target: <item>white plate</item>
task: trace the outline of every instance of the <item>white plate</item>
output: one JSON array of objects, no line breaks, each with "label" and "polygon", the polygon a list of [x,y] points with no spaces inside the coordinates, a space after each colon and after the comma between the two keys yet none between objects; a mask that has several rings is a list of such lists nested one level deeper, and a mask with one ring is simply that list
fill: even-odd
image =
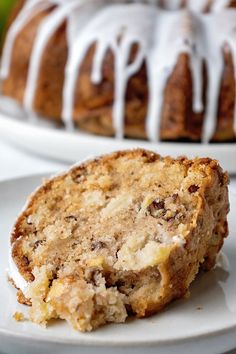
[{"label": "white plate", "polygon": [[94,332],[85,334],[79,333],[70,328],[66,322],[58,321],[53,323],[46,329],[28,322],[18,323],[12,317],[15,311],[27,311],[27,307],[17,304],[14,289],[7,281],[5,271],[8,264],[8,245],[9,233],[15,219],[25,201],[26,196],[41,182],[42,176],[38,175],[0,183],[0,248],[1,252],[0,265],[0,348],[4,353],[33,354],[45,353],[68,354],[76,353],[85,354],[91,353],[106,354],[144,354],[158,353],[163,354],[217,354],[229,350],[236,346],[236,221],[235,217],[236,209],[236,195],[231,195],[230,236],[225,243],[224,252],[229,261],[230,266],[228,271],[219,267],[208,273],[198,277],[192,286],[190,299],[177,301],[172,304],[164,311],[157,315],[147,319],[137,320],[131,320],[124,324],[105,326]]},{"label": "white plate", "polygon": [[202,156],[207,156],[218,159],[224,168],[232,173],[236,173],[236,143],[232,144],[201,144],[179,143],[154,143],[138,140],[131,139],[117,140],[112,138],[96,136],[80,132],[69,132],[62,128],[57,127],[50,122],[40,119],[31,119],[31,121],[27,120],[25,114],[13,101],[0,98],[0,137],[18,146],[37,154],[51,158],[72,163],[84,158],[92,154],[98,155],[111,151],[130,148],[141,147],[153,150],[163,155],[179,156],[185,154],[189,157]]}]

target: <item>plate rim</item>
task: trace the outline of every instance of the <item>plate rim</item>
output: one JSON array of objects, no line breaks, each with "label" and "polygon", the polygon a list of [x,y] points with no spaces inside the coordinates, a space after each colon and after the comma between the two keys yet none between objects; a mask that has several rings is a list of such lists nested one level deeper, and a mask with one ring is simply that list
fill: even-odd
[{"label": "plate rim", "polygon": [[[56,153],[44,148],[38,148],[29,143],[29,136],[35,136],[37,140],[42,140],[42,135],[51,146],[58,151],[58,143],[63,140],[70,143],[70,149],[76,148],[76,155],[81,153],[88,154],[89,147],[97,145],[100,155],[106,151],[113,151],[123,149],[130,149],[139,147],[156,151],[163,155],[171,155],[179,156],[183,155],[208,157],[207,155],[217,159],[221,159],[222,165],[229,154],[236,154],[236,143],[209,143],[211,144],[197,143],[165,142],[153,142],[136,139],[125,139],[119,140],[112,137],[101,136],[88,133],[77,130],[73,132],[68,131],[54,127],[52,122],[48,122],[44,119],[39,119],[37,124],[33,123],[28,120],[21,120],[0,107],[0,136],[4,140],[31,152],[35,154],[43,156],[64,162],[75,162],[75,158],[70,156],[69,153],[62,156],[60,151]],[[227,160],[227,169],[232,173],[236,173],[236,166]],[[12,99],[11,103],[17,105]],[[1,104],[1,95],[0,102]]]},{"label": "plate rim", "polygon": [[[138,145],[146,145],[146,146],[155,144],[156,146],[160,146],[164,147],[166,146],[181,147],[185,147],[188,151],[188,147],[199,148],[202,150],[207,147],[209,149],[213,151],[216,147],[222,149],[229,147],[236,146],[236,142],[211,143],[192,142],[164,141],[160,141],[154,142],[143,139],[126,138],[120,139],[113,137],[98,135],[80,130],[70,131],[62,128],[58,128],[53,126],[53,122],[46,118],[39,118],[34,122],[27,120],[22,120],[9,114],[0,108],[0,122],[1,126],[6,122],[21,126],[29,127],[33,129],[55,133],[55,135],[63,135],[67,136],[71,138],[73,137],[87,140],[91,139],[91,141],[97,140],[104,141],[108,143],[126,143],[132,146],[134,143]],[[1,130],[0,133],[1,136]]]},{"label": "plate rim", "polygon": [[[152,347],[172,345],[174,344],[179,345],[206,339],[213,339],[223,335],[231,335],[236,333],[236,325],[228,327],[212,332],[203,333],[196,335],[188,335],[184,337],[173,338],[165,339],[151,340],[129,341],[121,339],[112,341],[110,340],[101,339],[97,338],[93,340],[89,338],[65,338],[58,336],[46,335],[42,335],[30,334],[1,329],[0,326],[0,336],[10,337],[16,339],[24,339],[28,341],[49,343],[52,344],[58,343],[61,344],[69,344],[73,346],[77,346],[79,345],[85,347],[91,346],[92,347],[120,347],[126,347],[126,348],[143,346],[148,347]],[[119,325],[125,325],[122,323],[117,325],[119,328]],[[69,330],[74,331],[71,326]],[[136,320],[142,320],[141,318]]]}]

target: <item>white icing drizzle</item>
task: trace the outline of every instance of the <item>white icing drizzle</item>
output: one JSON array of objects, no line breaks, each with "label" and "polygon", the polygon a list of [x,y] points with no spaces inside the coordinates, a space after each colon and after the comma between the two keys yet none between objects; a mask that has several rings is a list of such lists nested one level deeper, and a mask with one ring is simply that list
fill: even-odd
[{"label": "white icing drizzle", "polygon": [[[155,141],[158,139],[158,133],[160,122],[162,107],[164,90],[167,82],[177,62],[180,53],[189,52],[189,47],[186,45],[187,41],[191,35],[191,31],[189,31],[189,13],[185,10],[178,12],[165,12],[161,15],[157,16],[155,35],[154,40],[156,44],[150,53],[147,53],[146,57],[148,70],[149,88],[149,105],[146,123],[146,128],[147,134],[150,140]],[[166,45],[167,42],[171,45]]]},{"label": "white icing drizzle", "polygon": [[14,43],[16,38],[19,33],[24,27],[35,15],[51,6],[51,4],[47,2],[38,0],[32,0],[27,2],[25,6],[20,13],[16,20],[14,21],[7,34],[4,49],[2,56],[0,72],[0,76],[3,80],[8,77],[10,68],[12,52]]},{"label": "white icing drizzle", "polygon": [[[235,69],[236,67],[236,40],[235,31],[236,9],[223,9],[230,4],[230,0],[216,0],[211,3],[211,13],[201,14],[202,10],[209,4],[208,0],[202,0],[198,1],[188,0],[185,5],[188,9],[176,10],[184,3],[180,0],[169,0],[164,2],[167,8],[176,11],[168,11],[160,9],[157,4],[163,1],[153,0],[119,0],[111,2],[107,0],[28,0],[15,21],[9,30],[3,54],[1,73],[1,77],[5,79],[9,74],[13,44],[18,34],[32,17],[38,12],[56,5],[39,26],[31,56],[23,106],[29,111],[33,111],[34,101],[41,61],[48,42],[52,36],[65,20],[67,24],[68,59],[65,70],[65,76],[63,92],[63,110],[62,115],[65,125],[70,129],[73,125],[73,114],[76,85],[80,72],[81,65],[90,47],[96,44],[91,73],[91,82],[96,85],[103,81],[102,72],[104,59],[108,50],[112,51],[114,56],[115,78],[113,113],[113,125],[117,138],[122,138],[124,134],[124,118],[125,100],[127,85],[130,78],[139,71],[145,61],[147,69],[149,98],[148,111],[146,122],[146,130],[148,138],[154,141],[158,140],[158,136],[163,104],[163,96],[168,80],[173,72],[180,54],[185,52],[189,56],[193,85],[193,112],[201,112],[205,110],[205,116],[202,135],[203,142],[208,142],[213,136],[216,125],[219,93],[224,66],[222,50],[226,42],[230,47]],[[204,60],[206,64],[208,80],[207,97],[207,105],[204,109],[202,100],[203,96],[203,87],[202,72]],[[138,51],[131,64],[130,55],[134,44],[138,44]],[[234,128],[236,133],[236,118],[234,118]]]},{"label": "white icing drizzle", "polygon": [[68,0],[68,3],[62,3],[62,5],[54,10],[51,15],[46,18],[41,24],[38,30],[31,56],[26,87],[24,99],[24,105],[27,111],[31,111],[33,107],[33,102],[35,95],[40,66],[43,53],[48,42],[51,37],[59,27],[78,6],[78,0]]},{"label": "white icing drizzle", "polygon": [[[107,4],[107,0],[97,0],[95,7],[94,2],[90,1],[88,7],[88,0],[83,0],[81,4],[85,5],[83,9],[79,9],[79,11],[71,13],[68,23],[68,43],[69,51],[67,64],[65,70],[65,81],[63,93],[63,110],[62,115],[63,121],[67,128],[71,129],[73,125],[73,117],[74,95],[76,84],[77,79],[79,74],[79,65],[74,61],[73,57],[78,55],[80,49],[82,49],[82,43],[79,42],[80,35],[81,33],[89,22],[95,15],[95,14]],[[103,53],[100,45],[100,52],[98,49],[95,54],[98,69],[98,70],[94,67],[91,74],[91,80],[95,83],[99,83],[102,79],[101,75],[102,63],[105,52]],[[81,62],[78,58],[80,64],[87,52],[88,46],[81,56]],[[99,68],[99,61],[101,66]],[[84,46],[86,43],[84,40]]]},{"label": "white icing drizzle", "polygon": [[203,84],[202,76],[201,74],[203,70],[203,63],[201,59],[197,56],[193,55],[192,54],[190,63],[192,72],[193,80],[193,111],[197,113],[201,113],[203,110],[202,92],[203,88],[202,86]]},{"label": "white icing drizzle", "polygon": [[[77,79],[79,75],[79,68],[88,50],[93,43],[97,43],[96,53],[94,57],[91,79],[96,84],[100,83],[102,79],[102,65],[104,56],[109,48],[113,51],[115,59],[115,97],[113,109],[113,121],[117,137],[121,138],[123,134],[124,98],[125,97],[127,82],[132,75],[139,70],[145,57],[145,53],[148,53],[149,42],[148,38],[151,38],[151,30],[153,29],[153,9],[148,6],[139,4],[133,5],[115,5],[109,6],[102,10],[93,18],[79,35],[73,45],[71,50],[66,68],[66,73],[64,93],[64,105],[63,116],[65,123],[71,120],[74,104],[74,93]],[[139,43],[139,51],[132,63],[128,64],[129,55],[131,50],[131,46],[135,43]],[[134,16],[141,26],[137,27],[136,23],[130,19]],[[142,33],[149,33],[150,36],[143,36]],[[119,35],[123,36],[118,44]],[[117,18],[114,22],[114,14]]]},{"label": "white icing drizzle", "polygon": [[[235,49],[235,26],[236,10],[232,9],[227,9],[223,12],[212,15],[208,14],[204,16],[204,21],[202,21],[204,33],[201,43],[202,43],[201,54],[207,65],[208,82],[207,97],[207,104],[204,122],[202,139],[204,143],[208,142],[213,135],[215,130],[217,119],[218,101],[224,65],[223,54],[223,48],[225,44],[234,42],[233,46]],[[235,62],[236,58],[235,54],[236,54],[235,50],[232,51],[233,61]],[[236,117],[234,116],[234,122]]]},{"label": "white icing drizzle", "polygon": [[220,11],[225,8],[229,6],[232,0],[216,0],[214,1],[213,2],[213,3],[211,7],[212,11],[218,12],[219,11]]}]

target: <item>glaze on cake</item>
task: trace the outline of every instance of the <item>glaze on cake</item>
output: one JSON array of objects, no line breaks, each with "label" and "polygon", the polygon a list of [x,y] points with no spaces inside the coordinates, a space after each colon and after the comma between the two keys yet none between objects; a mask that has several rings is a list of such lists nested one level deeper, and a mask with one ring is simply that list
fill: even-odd
[{"label": "glaze on cake", "polygon": [[[1,75],[3,82],[3,93],[20,101],[29,113],[35,112],[55,120],[62,120],[69,130],[76,124],[82,129],[105,135],[115,135],[119,138],[126,136],[147,138],[153,141],[186,139],[192,141],[231,141],[235,139],[236,122],[235,105],[235,87],[234,70],[236,63],[236,9],[227,7],[236,5],[228,0],[202,1],[154,1],[62,0],[28,0],[9,30],[2,59]],[[58,77],[58,85],[53,89],[49,78],[52,68],[43,63],[60,60],[50,55],[49,46],[52,50],[52,45],[58,45],[58,56],[65,57],[65,63],[60,63],[60,68],[56,69],[52,81]],[[31,23],[35,36],[29,40],[27,52],[22,54],[15,48],[29,33]],[[26,77],[17,78],[14,67],[22,55],[22,67]],[[61,52],[65,45],[68,51]],[[62,44],[64,35],[67,43]],[[13,74],[16,79],[13,86]]]}]

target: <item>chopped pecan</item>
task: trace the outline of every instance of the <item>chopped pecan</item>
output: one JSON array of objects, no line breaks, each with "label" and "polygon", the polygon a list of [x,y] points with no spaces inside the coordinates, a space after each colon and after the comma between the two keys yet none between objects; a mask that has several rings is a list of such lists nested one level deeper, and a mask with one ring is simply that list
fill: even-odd
[{"label": "chopped pecan", "polygon": [[173,202],[176,202],[178,198],[178,194],[176,193],[172,195]]},{"label": "chopped pecan", "polygon": [[199,189],[199,186],[195,185],[191,185],[188,189],[188,190],[190,193],[194,193],[198,191],[197,190]]},{"label": "chopped pecan", "polygon": [[104,242],[100,241],[94,241],[93,243],[92,241],[91,248],[92,251],[101,249],[106,247],[106,244]]},{"label": "chopped pecan", "polygon": [[70,215],[65,217],[65,221],[69,222],[72,221],[77,221],[77,219],[74,215]]},{"label": "chopped pecan", "polygon": [[147,211],[151,214],[150,215],[154,217],[159,217],[165,214],[166,210],[165,209],[165,204],[164,200],[156,199],[147,207]]},{"label": "chopped pecan", "polygon": [[39,245],[43,244],[44,241],[42,240],[38,240],[34,243],[33,250],[36,250],[37,249]]}]

